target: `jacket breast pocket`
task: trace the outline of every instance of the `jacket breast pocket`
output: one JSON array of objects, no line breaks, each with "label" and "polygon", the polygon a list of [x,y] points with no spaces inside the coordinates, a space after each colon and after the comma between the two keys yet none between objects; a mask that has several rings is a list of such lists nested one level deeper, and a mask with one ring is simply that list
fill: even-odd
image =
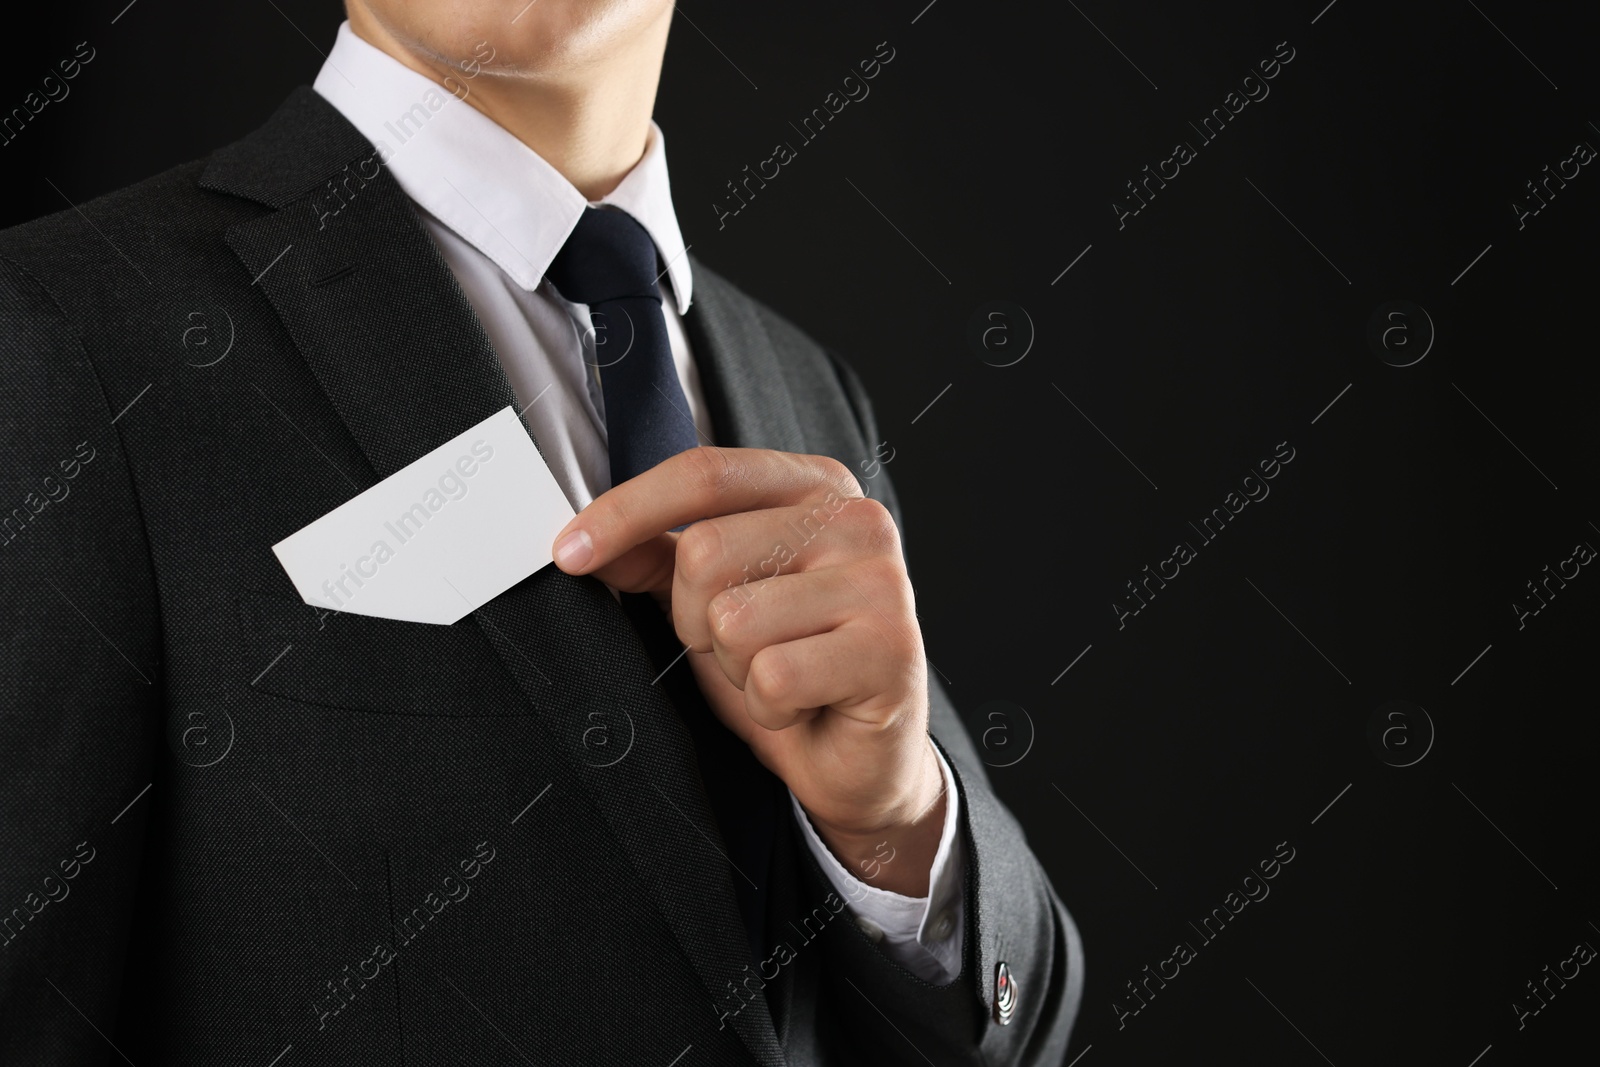
[{"label": "jacket breast pocket", "polygon": [[448,626],[406,622],[319,610],[297,600],[273,594],[251,593],[237,599],[247,663],[267,665],[250,686],[261,692],[311,705],[376,713],[434,716],[518,716],[533,711],[472,615]]}]

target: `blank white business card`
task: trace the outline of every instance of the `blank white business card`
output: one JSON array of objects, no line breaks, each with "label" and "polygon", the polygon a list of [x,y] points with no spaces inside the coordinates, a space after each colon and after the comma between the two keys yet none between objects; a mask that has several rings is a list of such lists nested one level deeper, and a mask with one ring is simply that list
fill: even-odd
[{"label": "blank white business card", "polygon": [[427,454],[272,547],[305,603],[328,610],[413,622],[448,624],[459,620],[552,561],[551,548],[555,536],[575,514],[513,408],[509,406]]}]

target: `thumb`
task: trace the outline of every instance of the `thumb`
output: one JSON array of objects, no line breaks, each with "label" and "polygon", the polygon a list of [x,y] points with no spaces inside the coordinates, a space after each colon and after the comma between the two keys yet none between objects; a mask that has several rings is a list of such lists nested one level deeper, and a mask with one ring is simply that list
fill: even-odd
[{"label": "thumb", "polygon": [[[637,593],[649,593],[663,600],[670,597],[675,567],[676,533],[666,532],[637,545],[606,565],[590,572],[594,577],[622,592]],[[581,573],[582,566],[567,566],[558,554],[556,565],[569,573]]]}]

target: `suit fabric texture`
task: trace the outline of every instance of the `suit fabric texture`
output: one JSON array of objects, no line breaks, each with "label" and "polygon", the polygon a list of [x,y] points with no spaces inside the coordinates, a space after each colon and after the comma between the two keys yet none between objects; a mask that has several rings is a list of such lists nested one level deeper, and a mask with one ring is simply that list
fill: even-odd
[{"label": "suit fabric texture", "polygon": [[[769,959],[753,962],[705,787],[673,677],[601,583],[545,568],[450,627],[319,612],[299,600],[269,546],[515,400],[486,334],[406,198],[353,127],[309,89],[299,89],[260,130],[215,154],[89,204],[0,233],[0,329],[9,382],[0,422],[9,471],[0,486],[0,610],[9,616],[0,681],[0,1061],[17,1064],[150,1063],[414,1064],[484,1062],[660,1064],[1059,1064],[1082,994],[1083,958],[1077,930],[1003,805],[937,677],[932,680],[931,732],[957,776],[968,861],[966,957],[957,980],[934,987],[889,961],[854,922],[786,818],[778,818],[766,898]],[[720,443],[827,455],[856,468],[879,436],[856,375],[786,321],[696,261],[696,301],[686,318]],[[1020,994],[1009,1026],[993,1022],[994,974],[1006,961]],[[337,215],[318,206],[331,184],[342,191]]]}]

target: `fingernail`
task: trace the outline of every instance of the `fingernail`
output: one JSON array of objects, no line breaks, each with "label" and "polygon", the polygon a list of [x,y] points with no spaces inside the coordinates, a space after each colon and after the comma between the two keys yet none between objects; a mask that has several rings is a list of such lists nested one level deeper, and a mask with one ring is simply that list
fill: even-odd
[{"label": "fingernail", "polygon": [[581,570],[594,556],[594,546],[590,536],[584,529],[578,529],[564,536],[555,545],[553,554],[554,560],[561,569],[571,572]]}]

